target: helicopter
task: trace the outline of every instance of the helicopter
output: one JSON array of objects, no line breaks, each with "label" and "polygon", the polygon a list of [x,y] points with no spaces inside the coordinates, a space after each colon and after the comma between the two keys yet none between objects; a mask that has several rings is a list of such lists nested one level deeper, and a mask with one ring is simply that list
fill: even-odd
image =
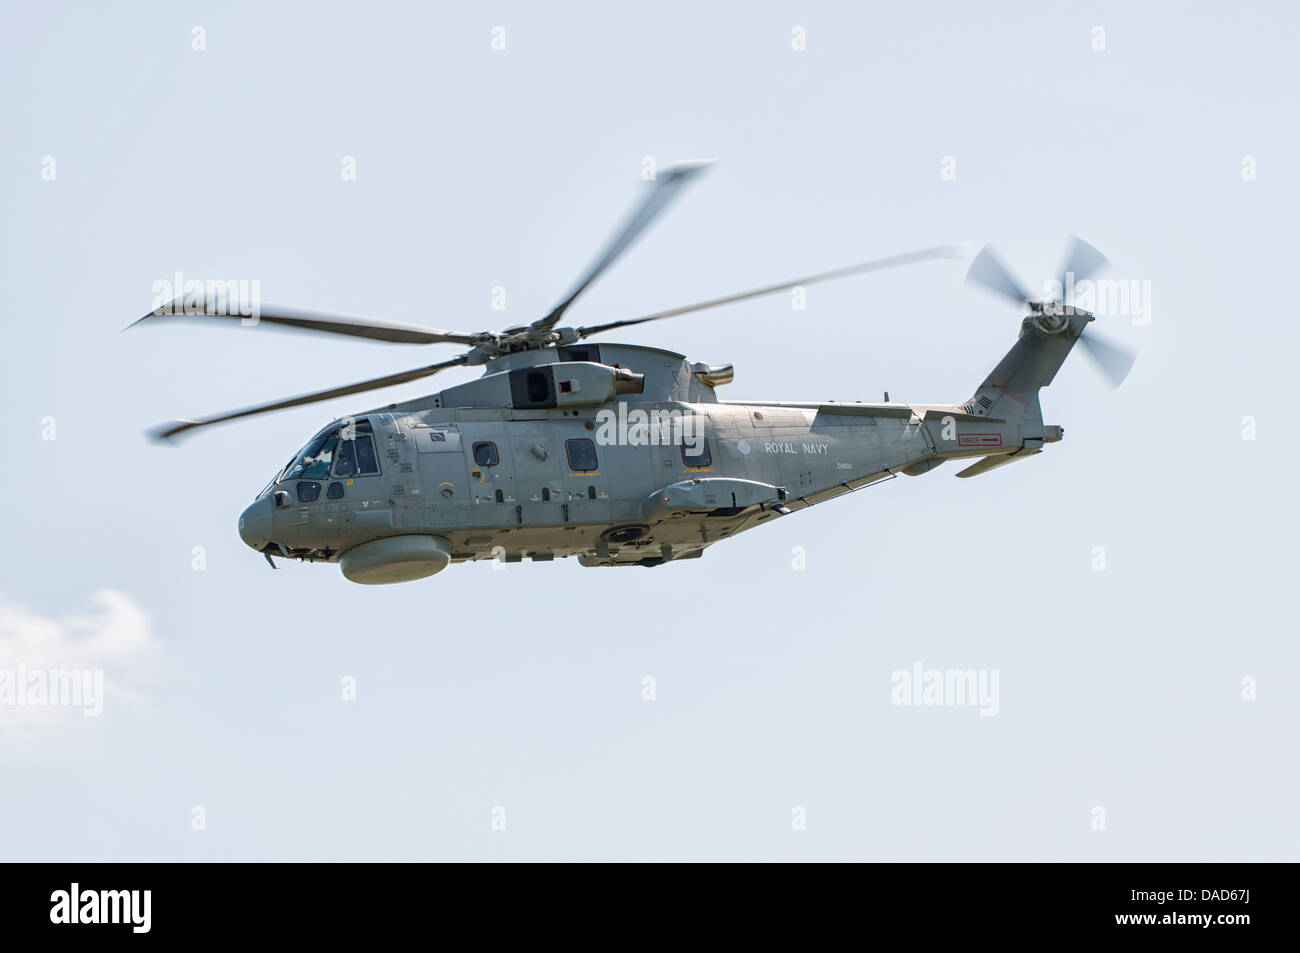
[{"label": "helicopter", "polygon": [[[586,326],[563,324],[567,312],[713,160],[699,160],[663,167],[585,272],[547,315],[495,333],[449,331],[290,308],[261,308],[256,324],[409,345],[457,344],[468,348],[458,356],[419,368],[217,415],[165,424],[151,434],[166,442],[207,426],[424,379],[454,367],[483,367],[483,376],[429,395],[334,419],[308,440],[238,517],[238,535],[275,568],[274,557],[339,564],[344,578],[363,585],[417,580],[464,561],[543,562],[575,555],[582,566],[653,566],[700,557],[709,546],[795,512],[883,481],[926,473],[951,460],[969,463],[955,475],[966,479],[1030,457],[1064,436],[1062,426],[1045,424],[1038,395],[1079,342],[1115,387],[1135,362],[1132,353],[1086,330],[1096,317],[1057,298],[1034,298],[988,244],[972,260],[966,279],[1028,309],[1014,345],[964,403],[843,402],[736,402],[718,399],[716,391],[734,380],[733,365],[695,362],[669,349],[588,340],[608,332],[841,278],[963,255],[960,247],[942,246],[872,261],[647,315]],[[129,327],[196,315],[201,320],[240,317],[207,298],[160,306]],[[1087,242],[1072,237],[1061,272],[1081,281],[1108,262]]]}]

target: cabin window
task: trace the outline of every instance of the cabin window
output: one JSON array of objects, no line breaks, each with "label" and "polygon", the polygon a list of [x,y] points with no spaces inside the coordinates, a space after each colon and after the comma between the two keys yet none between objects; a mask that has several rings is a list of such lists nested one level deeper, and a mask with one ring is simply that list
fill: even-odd
[{"label": "cabin window", "polygon": [[498,450],[494,442],[478,442],[473,444],[473,457],[476,464],[482,467],[492,467],[498,465],[499,461]]},{"label": "cabin window", "polygon": [[298,501],[302,503],[308,503],[316,501],[319,497],[321,487],[320,483],[314,482],[298,482],[296,488]]},{"label": "cabin window", "polygon": [[702,437],[698,437],[692,441],[684,438],[681,447],[681,455],[684,468],[706,468],[711,466],[711,454],[707,439]]},{"label": "cabin window", "polygon": [[591,472],[597,470],[597,458],[595,446],[592,440],[584,438],[566,440],[566,450],[571,472]]},{"label": "cabin window", "polygon": [[327,498],[331,500],[336,500],[344,498],[344,490],[342,484],[337,482],[331,482],[327,490]]}]

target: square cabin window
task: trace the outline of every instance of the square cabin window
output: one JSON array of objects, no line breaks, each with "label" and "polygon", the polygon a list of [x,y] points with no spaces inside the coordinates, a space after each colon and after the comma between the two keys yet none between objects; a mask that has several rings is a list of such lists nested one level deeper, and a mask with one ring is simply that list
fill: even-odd
[{"label": "square cabin window", "polygon": [[696,440],[683,440],[681,447],[681,454],[684,467],[690,469],[703,469],[711,466],[711,454],[707,439],[701,437]]},{"label": "square cabin window", "polygon": [[596,471],[598,467],[595,446],[592,440],[584,438],[566,440],[566,450],[571,472],[589,472]]},{"label": "square cabin window", "polygon": [[498,450],[494,442],[475,442],[472,449],[475,464],[481,467],[492,467],[498,465],[499,461]]}]

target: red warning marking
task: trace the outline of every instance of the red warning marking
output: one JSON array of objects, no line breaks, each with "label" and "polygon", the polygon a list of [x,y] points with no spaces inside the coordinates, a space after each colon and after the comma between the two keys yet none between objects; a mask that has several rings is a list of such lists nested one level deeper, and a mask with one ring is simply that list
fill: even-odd
[{"label": "red warning marking", "polygon": [[991,434],[958,434],[958,442],[959,446],[1001,446],[1001,435],[995,433]]}]

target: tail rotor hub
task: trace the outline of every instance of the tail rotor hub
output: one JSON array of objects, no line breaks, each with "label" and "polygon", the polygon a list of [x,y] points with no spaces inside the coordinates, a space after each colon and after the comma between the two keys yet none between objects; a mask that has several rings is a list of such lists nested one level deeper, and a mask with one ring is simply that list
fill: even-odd
[{"label": "tail rotor hub", "polygon": [[1031,319],[1037,328],[1046,334],[1053,335],[1060,334],[1067,330],[1070,324],[1068,315],[1065,308],[1057,301],[1052,301],[1033,309],[1035,312]]}]

